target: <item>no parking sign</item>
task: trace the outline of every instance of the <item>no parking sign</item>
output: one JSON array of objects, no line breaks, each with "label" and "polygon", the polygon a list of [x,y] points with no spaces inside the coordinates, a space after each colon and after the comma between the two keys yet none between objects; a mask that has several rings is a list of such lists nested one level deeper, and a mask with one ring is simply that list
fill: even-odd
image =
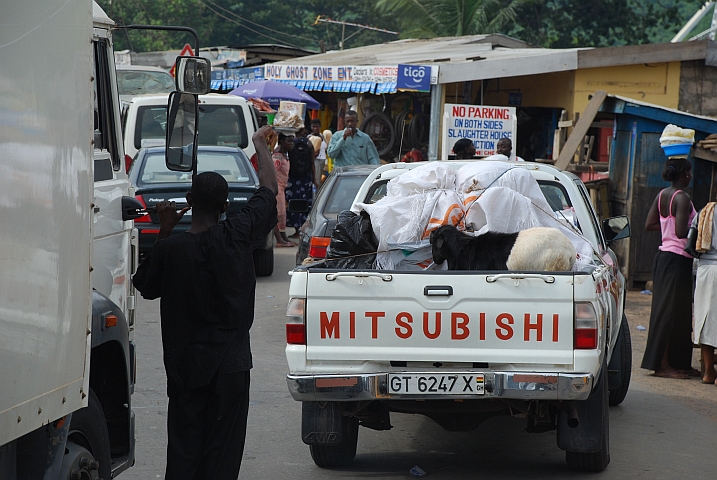
[{"label": "no parking sign", "polygon": [[447,160],[452,151],[453,146],[459,139],[464,138],[472,140],[476,148],[476,155],[483,157],[495,154],[496,145],[501,138],[509,138],[514,144],[517,131],[516,107],[487,106],[480,105],[445,104],[443,120],[442,159]]}]

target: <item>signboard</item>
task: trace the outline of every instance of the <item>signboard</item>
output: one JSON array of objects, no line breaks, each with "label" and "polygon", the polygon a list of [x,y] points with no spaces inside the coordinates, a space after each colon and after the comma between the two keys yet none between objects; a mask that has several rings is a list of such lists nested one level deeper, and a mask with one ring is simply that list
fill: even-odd
[{"label": "signboard", "polygon": [[231,90],[246,83],[253,81],[264,80],[263,70],[263,66],[258,67],[250,67],[235,69],[218,70],[212,69],[211,76],[211,88],[214,90]]},{"label": "signboard", "polygon": [[396,88],[400,90],[426,92],[430,92],[431,76],[431,66],[410,65],[400,64],[398,66],[397,83]]},{"label": "signboard", "polygon": [[397,66],[319,66],[285,65],[272,64],[265,66],[265,73],[266,79],[271,80],[313,81],[346,82],[367,82],[380,83],[395,82],[397,77]]},{"label": "signboard", "polygon": [[445,104],[443,118],[442,159],[447,160],[452,151],[453,146],[459,139],[464,138],[472,140],[476,148],[476,155],[482,157],[495,154],[496,143],[502,138],[510,138],[515,147],[515,139],[517,131],[516,107],[506,107],[477,105]]},{"label": "signboard", "polygon": [[[179,56],[194,56],[194,54],[192,48],[189,44],[185,44],[181,51],[181,52]],[[176,62],[172,67],[169,73],[173,77],[175,77]]]}]

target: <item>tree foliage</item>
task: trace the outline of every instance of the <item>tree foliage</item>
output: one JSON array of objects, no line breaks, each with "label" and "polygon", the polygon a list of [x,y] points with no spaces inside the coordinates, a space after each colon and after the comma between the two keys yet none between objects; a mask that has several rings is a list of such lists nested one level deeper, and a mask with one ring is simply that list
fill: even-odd
[{"label": "tree foliage", "polygon": [[395,16],[401,19],[402,37],[407,38],[428,38],[448,36],[457,36],[496,32],[516,18],[515,6],[525,0],[515,0],[507,2],[498,0],[378,0],[376,4],[378,9],[386,14]]},{"label": "tree foliage", "polygon": [[676,33],[686,20],[684,6],[689,3],[696,4],[700,0],[682,0],[661,2],[648,0],[608,0],[594,1],[572,0],[530,0],[516,7],[517,20],[515,24],[503,32],[533,44],[545,47],[554,48],[586,47],[591,46],[600,47],[650,43],[656,41],[669,41],[664,32]]},{"label": "tree foliage", "polygon": [[[243,46],[253,44],[279,44],[305,48],[316,51],[338,49],[343,34],[346,48],[395,40],[397,36],[355,27],[316,22],[319,15],[337,20],[373,26],[400,32],[402,38],[424,38],[500,32],[539,46],[555,48],[636,44],[669,40],[701,5],[703,0],[399,0],[338,2],[334,0],[303,0],[299,2],[275,0],[97,0],[111,18],[121,25],[137,24],[180,25],[192,27],[198,32],[201,46]],[[135,31],[115,34],[116,50],[128,49],[139,52],[178,49],[192,38],[188,35],[154,31]]]},{"label": "tree foliage", "polygon": [[[347,48],[395,40],[397,36],[355,27],[316,22],[316,18],[320,15],[336,20],[374,26],[385,29],[397,31],[398,21],[380,14],[374,7],[373,2],[338,2],[331,0],[303,0],[299,2],[287,2],[283,0],[97,0],[99,5],[120,25],[139,24],[168,25],[180,25],[193,27],[199,34],[201,46],[243,46],[251,44],[277,44],[299,47],[318,51],[322,49],[338,49],[343,32]],[[174,33],[143,31],[135,31],[124,35],[116,35],[117,49],[129,49],[140,52],[180,48],[190,38]]]}]

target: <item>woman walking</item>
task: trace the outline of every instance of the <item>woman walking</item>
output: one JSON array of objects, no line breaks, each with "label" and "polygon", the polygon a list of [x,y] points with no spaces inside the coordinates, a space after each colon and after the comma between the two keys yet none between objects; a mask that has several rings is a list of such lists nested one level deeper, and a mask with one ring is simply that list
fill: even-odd
[{"label": "woman walking", "polygon": [[645,227],[647,231],[661,231],[662,243],[653,262],[653,291],[651,313],[647,343],[641,367],[655,372],[654,376],[681,379],[685,379],[691,376],[699,376],[700,372],[692,368],[691,363],[693,346],[691,337],[692,317],[692,269],[693,257],[684,251],[689,226],[696,213],[689,196],[683,190],[688,187],[692,178],[691,165],[686,157],[669,157],[662,175],[664,180],[671,182],[671,186],[661,191],[655,199],[646,219]]},{"label": "woman walking", "polygon": [[[313,144],[305,137],[299,137],[295,140],[293,149],[289,153],[290,168],[286,188],[286,200],[299,199],[305,200],[310,204],[313,198],[313,191],[315,174],[314,155]],[[307,213],[293,212],[288,215],[288,225],[293,227],[295,230],[291,237],[298,237],[300,228],[307,218]]]},{"label": "woman walking", "polygon": [[286,233],[287,210],[286,206],[285,191],[289,175],[290,165],[288,154],[294,147],[295,136],[291,135],[285,135],[279,132],[277,145],[272,156],[276,170],[278,186],[278,192],[276,197],[277,205],[277,217],[278,223],[274,229],[274,233],[277,247],[293,247],[297,244],[288,239]]},{"label": "woman walking", "polygon": [[[717,372],[714,366],[714,350],[717,346],[717,296],[713,294],[717,289],[717,223],[714,218],[717,211],[715,202],[710,202],[700,213],[698,219],[698,233],[696,249],[700,252],[695,291],[694,297],[695,343],[700,344],[703,369],[702,383],[713,384],[717,381]],[[694,221],[692,226],[696,226]]]}]

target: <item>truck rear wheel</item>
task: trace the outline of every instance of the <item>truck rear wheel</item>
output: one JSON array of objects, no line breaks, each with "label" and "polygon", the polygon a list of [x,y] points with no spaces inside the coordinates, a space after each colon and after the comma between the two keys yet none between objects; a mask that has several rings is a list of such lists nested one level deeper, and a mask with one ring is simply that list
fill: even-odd
[{"label": "truck rear wheel", "polygon": [[601,382],[601,392],[594,392],[602,396],[602,404],[601,413],[602,417],[601,438],[601,449],[595,452],[582,452],[566,451],[566,461],[570,468],[574,470],[589,472],[602,472],[610,462],[609,443],[609,394],[607,378],[607,369],[604,363],[603,368]]},{"label": "truck rear wheel", "polygon": [[310,445],[310,450],[312,458],[316,465],[322,468],[328,468],[345,466],[351,463],[356,455],[359,424],[358,418],[353,417],[343,417],[342,422],[343,435],[341,443],[330,445]]},{"label": "truck rear wheel", "polygon": [[623,315],[620,331],[613,355],[620,355],[620,386],[609,391],[609,405],[612,406],[618,405],[623,402],[627,394],[631,378],[632,358],[631,336],[628,323],[626,317]]},{"label": "truck rear wheel", "polygon": [[88,406],[73,413],[71,418],[68,436],[68,443],[73,443],[82,448],[78,450],[86,450],[88,458],[80,459],[79,466],[81,470],[76,473],[80,474],[79,478],[111,480],[111,464],[109,436],[105,418],[102,407],[96,394],[90,389]]}]

